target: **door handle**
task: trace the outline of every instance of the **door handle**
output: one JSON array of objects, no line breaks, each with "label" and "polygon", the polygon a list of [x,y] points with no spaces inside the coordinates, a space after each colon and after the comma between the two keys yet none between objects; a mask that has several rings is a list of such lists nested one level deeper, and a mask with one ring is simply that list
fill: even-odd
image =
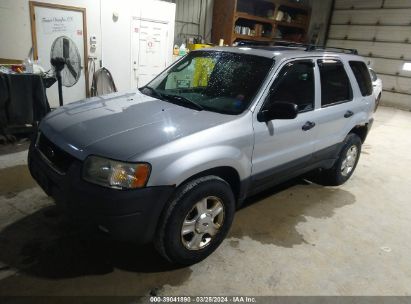
[{"label": "door handle", "polygon": [[307,131],[313,128],[313,126],[314,128],[316,124],[314,122],[308,121],[302,126],[302,130],[304,131]]},{"label": "door handle", "polygon": [[347,111],[344,115],[345,118],[348,118],[354,115],[354,113],[353,112],[349,110],[350,111]]}]

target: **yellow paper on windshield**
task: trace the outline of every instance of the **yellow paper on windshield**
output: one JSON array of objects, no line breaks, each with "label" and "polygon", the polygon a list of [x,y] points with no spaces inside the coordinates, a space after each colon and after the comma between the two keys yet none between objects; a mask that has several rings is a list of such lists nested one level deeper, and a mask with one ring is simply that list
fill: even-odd
[{"label": "yellow paper on windshield", "polygon": [[213,70],[215,65],[215,61],[211,58],[196,58],[195,65],[195,70],[193,76],[192,88],[193,87],[205,87],[207,86],[210,75]]}]

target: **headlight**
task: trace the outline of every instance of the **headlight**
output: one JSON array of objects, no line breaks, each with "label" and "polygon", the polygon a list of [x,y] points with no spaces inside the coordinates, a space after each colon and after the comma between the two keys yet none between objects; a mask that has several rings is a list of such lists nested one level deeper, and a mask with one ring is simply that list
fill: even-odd
[{"label": "headlight", "polygon": [[145,186],[149,177],[151,168],[149,164],[145,163],[129,163],[111,160],[95,156],[89,156],[85,161],[82,175],[85,180],[102,186],[119,189],[124,189],[122,188],[131,189],[140,188]]}]

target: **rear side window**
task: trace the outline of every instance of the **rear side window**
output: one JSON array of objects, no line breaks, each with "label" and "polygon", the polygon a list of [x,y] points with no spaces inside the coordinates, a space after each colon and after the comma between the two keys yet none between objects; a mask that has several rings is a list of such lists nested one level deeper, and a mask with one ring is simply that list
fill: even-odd
[{"label": "rear side window", "polygon": [[351,101],[353,96],[350,82],[346,72],[344,66],[341,61],[330,59],[323,60],[318,60],[318,64],[320,73],[321,83],[321,101],[322,107],[324,107],[335,104]]},{"label": "rear side window", "polygon": [[368,69],[365,63],[360,61],[350,61],[349,64],[354,74],[360,89],[362,96],[369,96],[371,95],[373,91],[372,87],[372,83],[369,70]]}]

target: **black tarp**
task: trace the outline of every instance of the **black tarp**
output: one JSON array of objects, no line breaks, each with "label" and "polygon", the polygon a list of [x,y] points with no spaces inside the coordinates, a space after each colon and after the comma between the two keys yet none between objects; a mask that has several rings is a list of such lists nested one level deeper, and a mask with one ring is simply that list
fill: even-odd
[{"label": "black tarp", "polygon": [[41,76],[33,74],[0,74],[0,131],[3,135],[5,129],[10,126],[15,126],[29,124],[39,121],[50,111],[50,108],[47,100],[45,87]]}]

